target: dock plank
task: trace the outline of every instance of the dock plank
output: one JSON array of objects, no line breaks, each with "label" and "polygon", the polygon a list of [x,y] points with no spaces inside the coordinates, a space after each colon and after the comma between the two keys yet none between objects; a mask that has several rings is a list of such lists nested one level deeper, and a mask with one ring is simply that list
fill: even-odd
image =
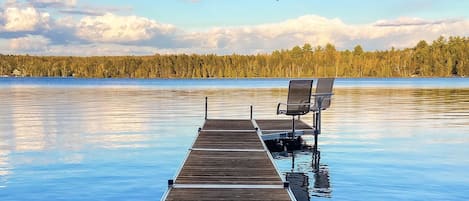
[{"label": "dock plank", "polygon": [[167,201],[191,201],[195,200],[206,201],[261,201],[269,200],[272,201],[291,201],[290,197],[286,194],[284,189],[250,189],[236,188],[232,189],[218,188],[209,189],[199,188],[193,188],[187,189],[179,188],[175,188],[170,191]]},{"label": "dock plank", "polygon": [[202,128],[202,130],[251,130],[255,130],[251,120],[234,120],[214,119],[207,119],[204,124]]},{"label": "dock plank", "polygon": [[215,131],[201,131],[192,148],[222,149],[263,149],[262,143],[259,143],[259,138],[256,132],[253,131],[249,132],[237,132]]},{"label": "dock plank", "polygon": [[223,151],[191,151],[189,157],[176,180],[175,183],[180,184],[246,184],[283,185],[273,165],[265,152],[253,152],[231,151],[227,152]]}]

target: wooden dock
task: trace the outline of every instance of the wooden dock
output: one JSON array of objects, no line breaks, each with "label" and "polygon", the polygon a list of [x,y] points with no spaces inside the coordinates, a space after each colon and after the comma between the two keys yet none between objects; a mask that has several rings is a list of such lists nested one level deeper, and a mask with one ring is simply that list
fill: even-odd
[{"label": "wooden dock", "polygon": [[[262,131],[279,132],[285,132],[291,128],[291,120],[259,120],[259,123],[255,120],[213,120],[207,119],[200,130],[196,139],[175,179],[168,182],[169,187],[162,200],[172,201],[199,200],[273,200],[277,201],[296,200],[292,192],[276,167],[274,162],[262,139]],[[299,121],[298,128],[310,129],[312,128]]]}]

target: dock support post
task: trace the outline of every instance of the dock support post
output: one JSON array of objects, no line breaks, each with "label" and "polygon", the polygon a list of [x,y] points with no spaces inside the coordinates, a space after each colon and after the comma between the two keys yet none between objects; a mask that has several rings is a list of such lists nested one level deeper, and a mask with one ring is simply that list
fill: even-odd
[{"label": "dock support post", "polygon": [[318,135],[319,135],[321,131],[320,122],[321,124],[320,120],[321,116],[320,115],[321,112],[319,111],[314,114],[315,125],[314,135],[314,143],[313,152],[316,153],[318,152]]},{"label": "dock support post", "polygon": [[169,180],[168,181],[168,187],[172,187],[174,185],[174,181],[175,180],[171,179]]},{"label": "dock support post", "polygon": [[208,98],[206,95],[205,100],[205,120],[207,120],[208,116],[208,111],[207,113],[208,109]]},{"label": "dock support post", "polygon": [[295,135],[295,116],[292,116],[292,130],[291,139],[294,139]]},{"label": "dock support post", "polygon": [[250,120],[254,119],[253,118],[253,105],[250,105]]},{"label": "dock support post", "polygon": [[314,148],[313,150],[315,155],[318,151],[318,136],[321,132],[321,117],[322,103],[323,99],[320,97],[317,102],[318,108],[317,112],[316,110],[315,112],[313,116],[314,116]]},{"label": "dock support post", "polygon": [[318,120],[317,124],[317,128],[316,128],[318,132],[319,135],[321,132],[321,109],[319,109],[317,113],[317,122]]},{"label": "dock support post", "polygon": [[315,121],[314,124],[316,132],[319,134],[321,133],[321,116],[322,106],[323,98],[321,97],[319,97],[317,102],[315,103],[319,106],[317,106],[317,111],[315,111],[314,116],[315,117],[314,120]]}]

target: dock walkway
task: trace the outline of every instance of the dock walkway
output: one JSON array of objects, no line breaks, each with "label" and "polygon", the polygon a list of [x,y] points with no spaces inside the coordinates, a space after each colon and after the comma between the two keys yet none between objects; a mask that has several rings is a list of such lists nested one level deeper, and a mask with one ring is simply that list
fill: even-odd
[{"label": "dock walkway", "polygon": [[[276,167],[273,160],[262,139],[263,131],[267,134],[287,130],[290,120],[281,121],[275,120],[220,120],[208,119],[200,130],[196,139],[175,179],[168,182],[169,188],[162,200],[172,201],[197,200],[272,200],[279,201],[296,200],[287,184]],[[300,121],[297,125],[299,129],[312,129]]]}]

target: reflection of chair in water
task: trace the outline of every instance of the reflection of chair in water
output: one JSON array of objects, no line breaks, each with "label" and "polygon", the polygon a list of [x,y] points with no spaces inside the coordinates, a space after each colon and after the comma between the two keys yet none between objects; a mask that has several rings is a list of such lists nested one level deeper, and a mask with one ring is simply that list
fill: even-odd
[{"label": "reflection of chair in water", "polygon": [[312,165],[312,170],[314,174],[314,177],[313,192],[317,194],[317,196],[322,197],[330,197],[331,195],[330,182],[328,165],[320,164],[320,159],[321,159],[319,150],[317,151],[312,153],[313,158]]},{"label": "reflection of chair in water", "polygon": [[[292,116],[292,132],[291,137],[295,136],[295,116],[299,116],[307,114],[310,110],[311,100],[311,91],[313,80],[290,80],[289,87],[287,103],[279,103],[277,107],[277,114],[283,114],[287,115]],[[286,110],[281,110],[280,107],[282,105],[286,105]]]}]

